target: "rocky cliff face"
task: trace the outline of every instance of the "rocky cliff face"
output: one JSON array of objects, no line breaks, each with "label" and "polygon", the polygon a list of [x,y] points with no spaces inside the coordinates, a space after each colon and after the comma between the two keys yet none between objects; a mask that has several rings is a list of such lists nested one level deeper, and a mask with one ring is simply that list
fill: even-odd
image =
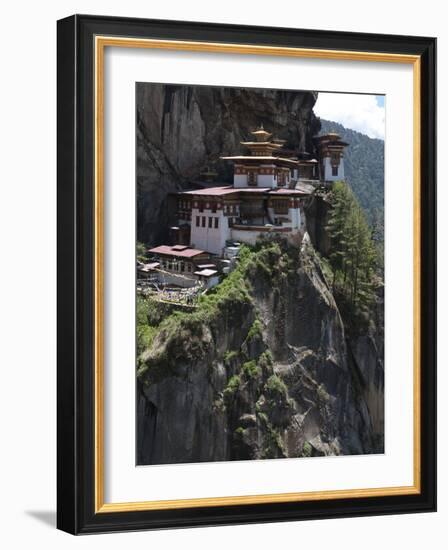
[{"label": "rocky cliff face", "polygon": [[266,243],[255,251],[246,251],[238,267],[222,284],[223,288],[206,299],[194,313],[172,316],[161,326],[151,346],[141,355],[138,376],[138,464],[145,464],[370,453],[383,452],[383,393],[384,379],[382,355],[373,321],[364,333],[353,336],[348,335],[312,244],[306,238],[299,248],[277,242]]},{"label": "rocky cliff face", "polygon": [[231,183],[232,176],[230,164],[219,160],[220,155],[231,155],[241,151],[240,141],[247,139],[249,132],[262,123],[275,136],[286,140],[286,148],[313,153],[312,136],[318,133],[320,125],[312,110],[317,96],[311,92],[305,92],[171,85],[139,83],[137,87],[137,239],[151,245],[167,238],[167,229],[170,224],[167,197],[169,193],[189,188],[192,182],[200,178],[200,173],[208,165],[218,174],[217,182]]},{"label": "rocky cliff face", "polygon": [[[380,453],[384,451],[384,382],[382,332],[382,303],[361,330],[353,330],[349,319],[343,318],[324,274],[317,251],[325,256],[331,247],[325,227],[330,206],[323,197],[317,197],[306,206],[308,237],[297,247],[280,242],[266,242],[253,250],[245,249],[237,268],[191,312],[174,312],[155,303],[143,304],[144,334],[149,335],[138,358],[137,464],[151,464],[348,454]],[[312,136],[318,133],[320,125],[312,111],[316,98],[315,93],[150,84],[137,84],[137,238],[148,244],[159,244],[167,238],[169,223],[168,194],[196,186],[202,172],[208,165],[217,173],[216,184],[232,182],[231,166],[218,158],[241,151],[240,143],[259,123],[285,141],[288,149],[313,153]]]}]

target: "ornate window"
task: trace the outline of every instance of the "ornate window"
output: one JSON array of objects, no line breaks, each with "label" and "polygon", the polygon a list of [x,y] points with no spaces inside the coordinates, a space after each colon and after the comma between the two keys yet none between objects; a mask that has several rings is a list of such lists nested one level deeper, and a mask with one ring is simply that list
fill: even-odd
[{"label": "ornate window", "polygon": [[273,205],[275,214],[288,214],[289,204],[288,205],[288,200],[275,200]]},{"label": "ornate window", "polygon": [[256,171],[250,170],[252,171],[248,171],[247,178],[248,185],[252,186],[256,186],[257,184],[257,175]]},{"label": "ornate window", "polygon": [[278,186],[283,186],[285,183],[285,173],[283,171],[279,171],[278,176]]}]

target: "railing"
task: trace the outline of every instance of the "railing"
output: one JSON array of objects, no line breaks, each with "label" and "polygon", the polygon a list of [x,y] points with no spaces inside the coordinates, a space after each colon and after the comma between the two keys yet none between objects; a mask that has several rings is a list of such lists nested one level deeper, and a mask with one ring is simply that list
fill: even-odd
[{"label": "railing", "polygon": [[292,227],[290,226],[262,225],[237,224],[233,224],[232,229],[247,231],[270,232],[288,232],[292,231]]},{"label": "railing", "polygon": [[266,217],[267,215],[266,211],[263,209],[247,209],[249,210],[244,209],[240,209],[240,217],[242,218],[257,217]]},{"label": "railing", "polygon": [[204,293],[204,286],[202,282],[198,281],[194,287],[186,288],[174,288],[167,285],[165,286],[147,281],[137,281],[137,292],[145,297],[149,297],[163,303],[167,303],[186,308],[193,308],[197,307],[197,300],[199,295]]}]

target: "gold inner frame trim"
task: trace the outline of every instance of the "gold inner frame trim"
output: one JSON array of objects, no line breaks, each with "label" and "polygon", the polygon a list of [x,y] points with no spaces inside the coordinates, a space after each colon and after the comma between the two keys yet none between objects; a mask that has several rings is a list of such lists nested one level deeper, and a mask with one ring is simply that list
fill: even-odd
[{"label": "gold inner frame trim", "polygon": [[[95,304],[94,375],[95,417],[94,432],[95,464],[94,468],[95,482],[94,508],[96,513],[101,513],[190,508],[198,507],[309,501],[420,494],[421,490],[421,386],[420,379],[421,359],[420,326],[421,304],[420,288],[421,266],[421,236],[420,232],[421,210],[421,134],[420,130],[421,112],[420,86],[421,82],[421,56],[371,52],[315,49],[188,41],[128,38],[109,36],[96,36],[94,45],[95,65],[95,272],[94,282]],[[413,485],[405,486],[253,495],[111,503],[104,503],[104,53],[106,47],[138,48],[251,55],[280,56],[320,59],[413,64],[413,70],[413,214],[413,242],[414,254],[413,277],[413,333],[414,337],[413,362]]]}]

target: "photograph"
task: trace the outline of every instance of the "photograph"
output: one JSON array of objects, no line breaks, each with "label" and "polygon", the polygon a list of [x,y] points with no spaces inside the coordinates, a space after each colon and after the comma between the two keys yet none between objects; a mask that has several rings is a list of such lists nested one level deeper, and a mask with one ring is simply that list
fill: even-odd
[{"label": "photograph", "polygon": [[101,533],[428,512],[436,510],[436,346],[435,273],[436,38],[428,36],[306,28],[144,18],[74,15],[58,20],[57,92],[58,226],[58,298],[57,463],[57,528],[73,534]]},{"label": "photograph", "polygon": [[6,549],[95,550],[146,547],[158,550],[271,550],[282,543],[312,550],[417,550],[442,548],[448,525],[448,473],[437,465],[448,455],[448,437],[438,437],[448,423],[448,368],[436,368],[448,327],[448,245],[447,184],[437,185],[438,167],[447,173],[443,152],[448,149],[448,132],[436,130],[448,91],[448,42],[443,2],[401,3],[378,0],[369,11],[356,0],[324,1],[305,10],[302,2],[183,1],[153,2],[106,0],[47,2],[17,1],[3,4],[1,101],[2,155],[2,327],[1,364],[2,520],[1,546]]},{"label": "photograph", "polygon": [[385,453],[384,404],[385,379],[384,342],[384,161],[386,99],[384,95],[301,90],[269,89],[135,82],[135,144],[136,180],[125,184],[136,186],[136,332],[136,466],[271,459],[308,459]]}]

